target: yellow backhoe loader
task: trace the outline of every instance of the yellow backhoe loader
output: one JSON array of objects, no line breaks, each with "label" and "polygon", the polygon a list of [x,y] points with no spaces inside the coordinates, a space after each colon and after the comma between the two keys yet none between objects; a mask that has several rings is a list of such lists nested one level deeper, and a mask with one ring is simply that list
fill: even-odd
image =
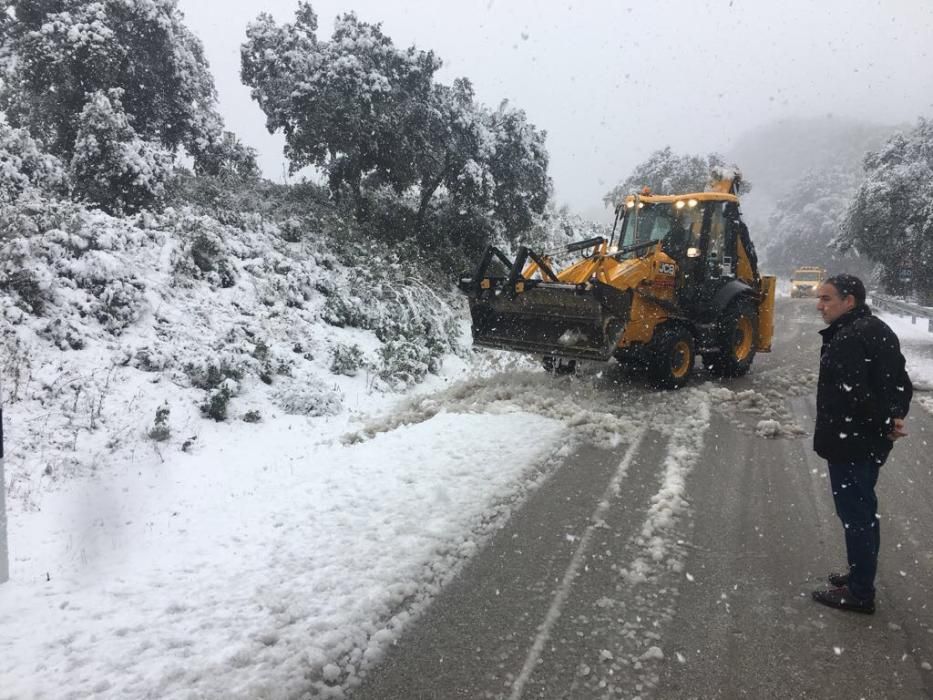
[{"label": "yellow backhoe loader", "polygon": [[[460,277],[459,286],[469,297],[474,344],[541,355],[547,368],[556,372],[572,372],[577,360],[607,361],[614,356],[620,362],[645,368],[656,386],[678,389],[689,381],[698,354],[709,372],[718,376],[738,376],[747,373],[757,352],[770,352],[773,330],[775,277],[759,275],[754,248],[739,214],[738,175],[714,182],[709,191],[674,195],[653,195],[646,189],[618,200],[611,238],[597,237],[540,254],[521,246],[513,259],[489,245],[474,272]],[[569,254],[575,258],[559,268],[556,261]]]}]

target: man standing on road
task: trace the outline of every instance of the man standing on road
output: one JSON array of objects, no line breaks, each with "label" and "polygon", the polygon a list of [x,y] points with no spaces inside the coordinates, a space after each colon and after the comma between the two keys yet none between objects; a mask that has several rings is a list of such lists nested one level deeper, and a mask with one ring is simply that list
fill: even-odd
[{"label": "man standing on road", "polygon": [[839,274],[824,281],[819,287],[817,307],[828,327],[820,332],[823,337],[817,393],[817,412],[813,449],[827,461],[836,512],[843,524],[848,561],[848,572],[829,575],[830,589],[813,591],[813,600],[831,607],[870,614],[874,612],[874,585],[880,542],[880,534],[875,487],[880,470],[897,439],[905,436],[904,420],[912,397],[912,385],[906,371],[897,336],[886,324],[872,314],[865,302],[866,294],[863,283],[855,275]]}]

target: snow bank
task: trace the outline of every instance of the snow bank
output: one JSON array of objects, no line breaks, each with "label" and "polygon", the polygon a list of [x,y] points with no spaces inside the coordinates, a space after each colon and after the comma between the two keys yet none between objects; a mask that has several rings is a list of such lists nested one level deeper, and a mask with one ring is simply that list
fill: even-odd
[{"label": "snow bank", "polygon": [[[504,511],[502,505],[522,490],[528,469],[557,448],[565,431],[558,422],[516,410],[507,415],[441,414],[349,446],[322,440],[341,431],[342,422],[288,417],[230,432],[221,425],[202,433],[195,453],[150,454],[107,478],[82,478],[45,496],[36,512],[22,513],[11,522],[12,580],[0,588],[0,683],[4,697],[59,696],[63,689],[77,697],[295,697],[312,688],[339,693],[360,671],[379,659],[404,625],[473,552]],[[535,441],[515,441],[520,430],[536,435]]]}]

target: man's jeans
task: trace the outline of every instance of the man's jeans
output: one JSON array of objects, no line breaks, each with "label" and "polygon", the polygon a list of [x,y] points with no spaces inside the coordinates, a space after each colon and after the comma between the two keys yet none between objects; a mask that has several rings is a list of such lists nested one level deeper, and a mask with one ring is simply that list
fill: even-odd
[{"label": "man's jeans", "polygon": [[877,514],[877,500],[874,490],[881,466],[875,459],[844,463],[829,463],[828,467],[836,511],[844,527],[849,570],[849,589],[852,595],[859,599],[870,600],[874,598],[875,592],[874,586],[880,542],[880,526]]}]

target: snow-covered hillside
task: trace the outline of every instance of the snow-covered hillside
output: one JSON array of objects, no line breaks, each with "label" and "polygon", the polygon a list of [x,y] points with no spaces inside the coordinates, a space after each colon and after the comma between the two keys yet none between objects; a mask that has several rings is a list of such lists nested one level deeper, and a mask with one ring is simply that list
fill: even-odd
[{"label": "snow-covered hillside", "polygon": [[[0,587],[0,697],[108,697],[185,696],[194,687],[213,697],[287,696],[298,687],[339,693],[451,575],[544,473],[550,455],[566,444],[562,420],[517,410],[506,392],[475,399],[465,379],[490,373],[501,360],[494,352],[476,356],[467,348],[465,307],[453,291],[426,280],[414,262],[301,218],[274,222],[257,214],[215,218],[185,206],[121,219],[71,203],[35,198],[4,207],[0,320],[11,580]],[[459,403],[427,397],[457,380]],[[519,428],[537,435],[531,444],[515,444]],[[392,406],[413,392],[416,398],[407,412]],[[572,414],[589,415],[583,407],[567,405]]]}]

